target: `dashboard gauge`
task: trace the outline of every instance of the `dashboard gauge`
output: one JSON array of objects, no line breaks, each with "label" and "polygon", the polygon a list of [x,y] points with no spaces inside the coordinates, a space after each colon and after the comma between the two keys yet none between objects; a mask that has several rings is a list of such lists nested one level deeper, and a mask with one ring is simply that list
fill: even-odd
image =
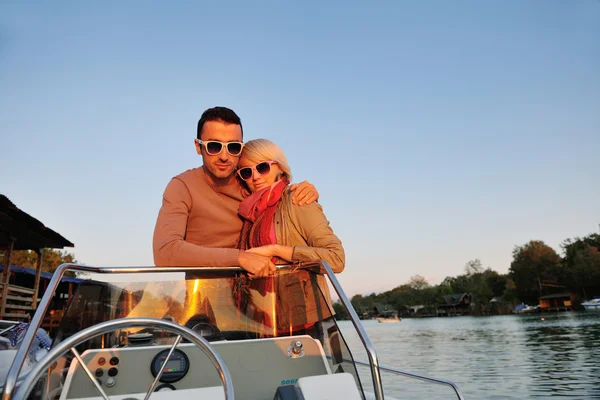
[{"label": "dashboard gauge", "polygon": [[166,384],[162,384],[159,386],[154,390],[155,392],[168,391],[173,391],[177,389],[173,386],[173,385],[165,383]]},{"label": "dashboard gauge", "polygon": [[[171,355],[164,368],[159,381],[163,383],[170,383],[179,381],[186,375],[189,369],[189,360],[186,354],[182,350],[175,349]],[[157,354],[153,359],[151,365],[151,372],[154,377],[156,377],[170,350],[171,349],[165,349]]]}]

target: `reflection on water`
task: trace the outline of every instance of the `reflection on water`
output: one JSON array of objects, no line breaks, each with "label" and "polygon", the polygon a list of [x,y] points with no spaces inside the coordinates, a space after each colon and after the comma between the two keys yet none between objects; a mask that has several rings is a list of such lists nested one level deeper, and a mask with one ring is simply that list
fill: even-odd
[{"label": "reflection on water", "polygon": [[[600,399],[600,312],[570,312],[572,313],[515,315],[506,316],[406,319],[394,324],[380,324],[375,321],[361,321],[375,346],[382,365],[421,374],[450,380],[457,384],[467,399],[538,399],[562,397],[573,399]],[[452,393],[448,389],[403,378],[383,375],[386,394],[399,399],[413,398],[452,399]],[[360,350],[360,341],[351,331],[351,323],[341,322],[342,331],[356,358],[366,360],[366,356]],[[364,370],[361,375],[368,386],[370,379],[369,371]]]}]

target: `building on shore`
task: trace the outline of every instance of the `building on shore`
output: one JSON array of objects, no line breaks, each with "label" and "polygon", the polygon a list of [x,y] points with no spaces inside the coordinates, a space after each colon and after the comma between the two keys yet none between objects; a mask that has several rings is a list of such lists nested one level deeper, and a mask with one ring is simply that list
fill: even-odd
[{"label": "building on shore", "polygon": [[[67,247],[74,247],[74,244],[33,217],[21,210],[5,196],[0,194],[0,251],[4,256],[4,261],[0,263],[10,268],[3,268],[0,277],[0,319],[13,320],[28,320],[37,307],[41,295],[40,286],[42,274],[42,250],[47,248],[60,249]],[[22,271],[14,274],[12,264],[12,253],[17,250],[34,250],[37,255],[37,264],[32,279],[27,278],[27,273]]]},{"label": "building on shore", "polygon": [[444,303],[440,304],[437,308],[437,312],[438,316],[452,316],[467,315],[471,313],[471,306],[472,298],[471,294],[467,293],[455,293],[457,294],[448,295],[444,296]]},{"label": "building on shore", "polygon": [[577,300],[577,296],[571,293],[565,292],[563,293],[559,293],[546,295],[539,298],[540,311],[571,311],[575,308],[572,308]]}]

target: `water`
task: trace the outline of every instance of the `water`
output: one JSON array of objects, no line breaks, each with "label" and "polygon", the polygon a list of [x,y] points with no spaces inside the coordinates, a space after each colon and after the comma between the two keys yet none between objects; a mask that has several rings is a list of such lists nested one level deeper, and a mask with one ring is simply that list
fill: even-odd
[{"label": "water", "polygon": [[[554,399],[558,397],[573,399],[600,399],[600,312],[565,312],[567,313],[518,315],[483,317],[468,317],[404,319],[399,323],[381,324],[374,320],[361,321],[377,351],[381,365],[425,375],[449,380],[457,384],[467,399]],[[383,374],[385,394],[400,399],[456,399],[446,387],[422,383],[416,380]],[[354,333],[350,321],[343,321],[340,325],[345,338],[356,359],[367,360],[359,339]],[[366,390],[372,387],[369,369],[360,369],[360,375]]]}]

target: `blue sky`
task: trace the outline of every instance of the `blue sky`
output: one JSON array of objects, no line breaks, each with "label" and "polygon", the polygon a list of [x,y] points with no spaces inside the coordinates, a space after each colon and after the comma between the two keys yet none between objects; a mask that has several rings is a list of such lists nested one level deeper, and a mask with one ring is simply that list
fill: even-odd
[{"label": "blue sky", "polygon": [[265,136],[279,144],[287,154],[296,180],[308,180],[318,187],[326,214],[345,246],[348,266],[340,278],[350,294],[389,290],[419,273],[434,282],[462,273],[465,262],[477,258],[498,272],[508,272],[513,247],[534,239],[544,240],[559,252],[561,240],[597,231],[600,220],[600,188],[598,181],[600,142],[600,1],[394,2],[262,2],[218,4],[150,2],[4,2],[0,7],[0,124],[1,146],[0,193],[75,243],[74,253],[79,261],[93,265],[152,265],[151,238],[164,187],[172,176],[202,163],[192,146],[197,120],[204,109],[218,104],[232,107],[243,119],[246,140]]}]

